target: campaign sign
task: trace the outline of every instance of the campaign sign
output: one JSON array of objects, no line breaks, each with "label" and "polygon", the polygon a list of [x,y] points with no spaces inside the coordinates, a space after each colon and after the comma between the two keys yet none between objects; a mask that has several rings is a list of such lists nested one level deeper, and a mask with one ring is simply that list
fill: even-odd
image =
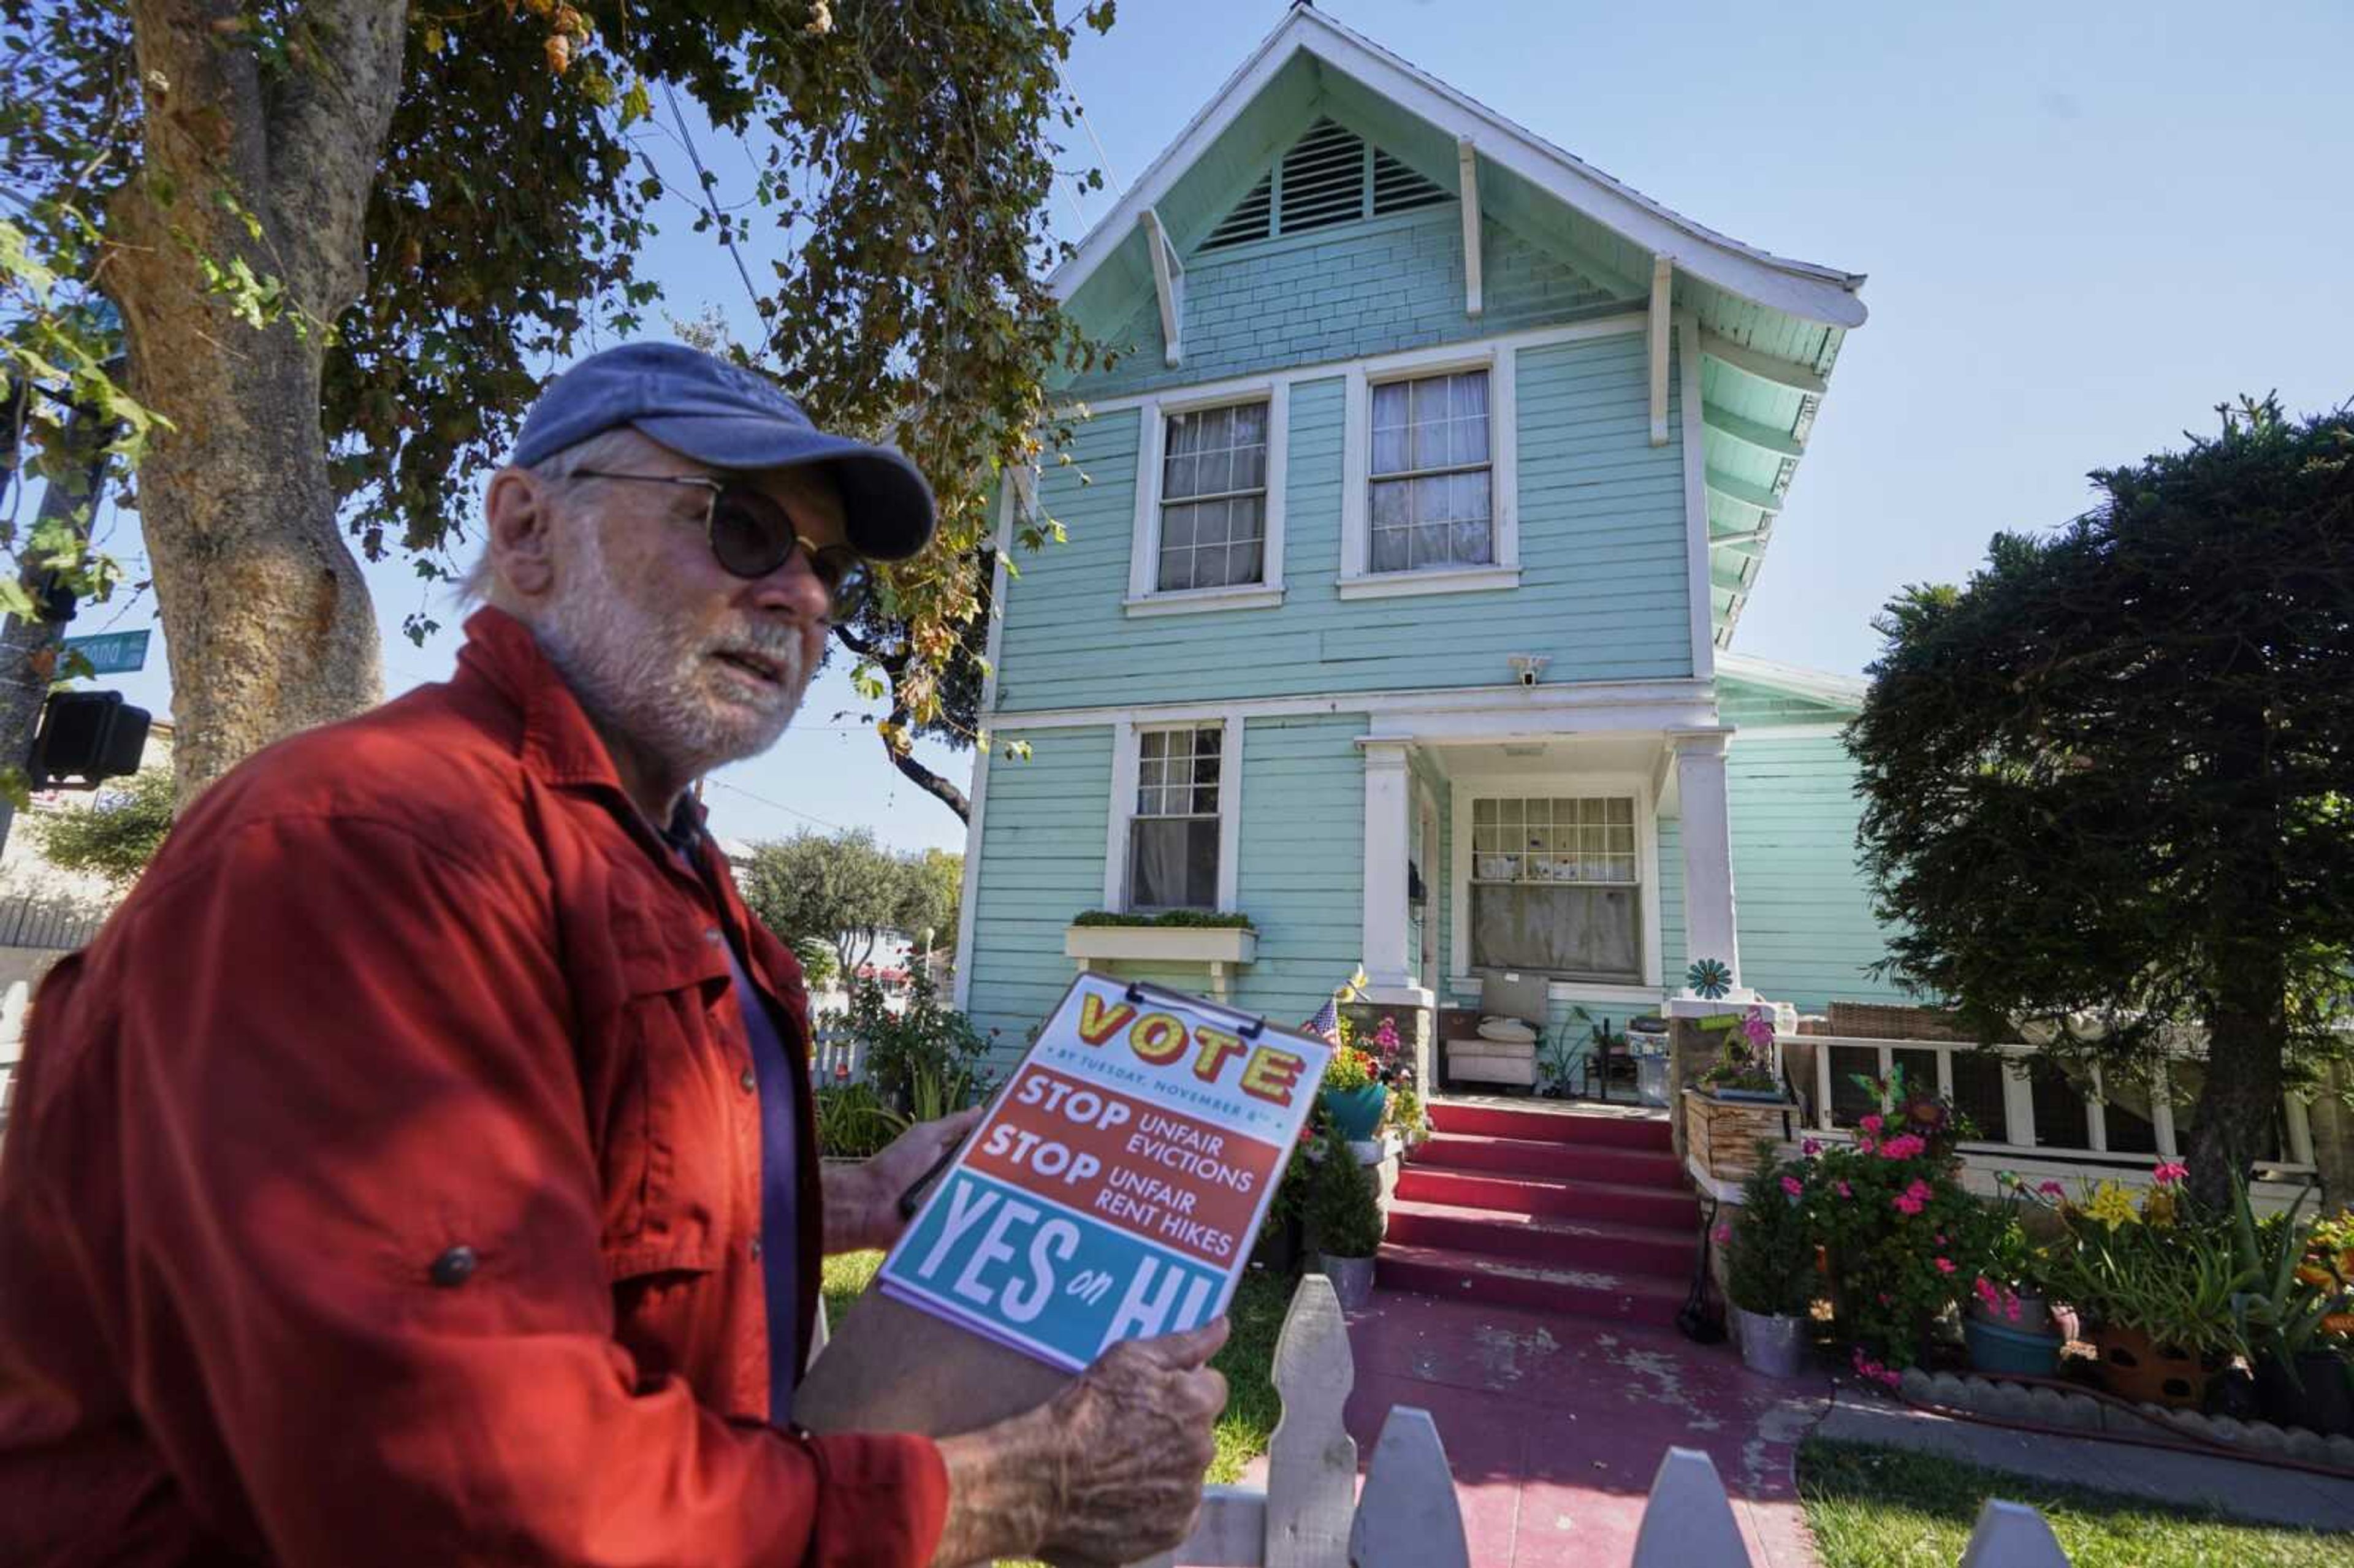
[{"label": "campaign sign", "polygon": [[1091,973],[1077,980],[880,1270],[884,1292],[1070,1371],[1086,1367],[1114,1342],[1192,1329],[1225,1310],[1286,1162],[1316,1097],[1331,1046],[1202,1001]]}]

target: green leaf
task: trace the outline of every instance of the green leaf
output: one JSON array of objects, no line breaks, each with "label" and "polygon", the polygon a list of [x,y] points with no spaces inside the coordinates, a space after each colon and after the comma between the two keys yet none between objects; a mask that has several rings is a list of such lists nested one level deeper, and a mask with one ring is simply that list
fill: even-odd
[{"label": "green leaf", "polygon": [[652,113],[650,96],[642,78],[634,79],[621,100],[620,125],[625,130],[639,120],[649,118]]}]

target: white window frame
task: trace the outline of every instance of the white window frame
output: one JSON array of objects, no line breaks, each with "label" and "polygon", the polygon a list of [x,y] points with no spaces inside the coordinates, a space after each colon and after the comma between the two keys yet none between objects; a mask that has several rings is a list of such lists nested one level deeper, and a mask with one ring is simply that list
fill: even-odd
[{"label": "white window frame", "polygon": [[[1139,402],[1140,432],[1129,580],[1123,612],[1131,617],[1280,607],[1284,597],[1284,503],[1288,463],[1288,381],[1267,378],[1154,395]],[[1167,420],[1172,416],[1259,401],[1266,401],[1267,441],[1262,577],[1258,583],[1163,591],[1157,587]]]},{"label": "white window frame", "polygon": [[[1352,364],[1346,374],[1340,598],[1349,599],[1509,589],[1520,584],[1520,563],[1517,519],[1516,345],[1511,342],[1490,341],[1387,355]],[[1371,404],[1373,386],[1473,370],[1488,371],[1491,518],[1495,561],[1490,565],[1377,573],[1370,569]]]},{"label": "white window frame", "polygon": [[1159,716],[1122,716],[1114,725],[1111,789],[1107,833],[1103,908],[1117,912],[1129,911],[1129,842],[1136,810],[1140,760],[1140,736],[1145,733],[1214,728],[1222,731],[1219,789],[1219,853],[1215,910],[1225,914],[1235,911],[1239,868],[1239,835],[1243,778],[1242,753],[1245,721],[1239,711],[1220,714]]},{"label": "white window frame", "polygon": [[1643,946],[1641,980],[1637,983],[1552,980],[1548,994],[1554,1000],[1612,1001],[1653,1004],[1659,1001],[1662,978],[1660,895],[1657,800],[1649,777],[1640,773],[1567,770],[1519,770],[1452,776],[1452,833],[1448,871],[1449,986],[1455,993],[1477,995],[1480,986],[1470,958],[1470,885],[1473,805],[1474,800],[1612,796],[1633,797],[1638,876],[1638,929]]}]

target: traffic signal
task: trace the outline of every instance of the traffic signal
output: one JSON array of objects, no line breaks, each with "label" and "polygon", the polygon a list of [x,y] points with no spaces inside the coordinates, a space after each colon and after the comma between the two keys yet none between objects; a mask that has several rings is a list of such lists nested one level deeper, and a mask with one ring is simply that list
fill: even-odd
[{"label": "traffic signal", "polygon": [[125,704],[119,692],[57,691],[48,696],[34,743],[28,773],[32,789],[94,789],[105,779],[137,773],[152,718],[148,711]]}]

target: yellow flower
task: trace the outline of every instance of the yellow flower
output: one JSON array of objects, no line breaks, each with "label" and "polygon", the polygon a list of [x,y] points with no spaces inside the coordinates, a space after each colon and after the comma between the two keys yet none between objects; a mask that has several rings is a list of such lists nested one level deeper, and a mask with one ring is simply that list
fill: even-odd
[{"label": "yellow flower", "polygon": [[2170,1226],[2176,1216],[2174,1194],[2166,1189],[2152,1187],[2146,1194],[2141,1210],[2142,1217],[2155,1227],[2163,1228]]},{"label": "yellow flower", "polygon": [[2130,1198],[2116,1181],[2109,1181],[2101,1183],[2084,1209],[2090,1216],[2100,1221],[2113,1231],[2121,1224],[2138,1223],[2139,1217]]}]

